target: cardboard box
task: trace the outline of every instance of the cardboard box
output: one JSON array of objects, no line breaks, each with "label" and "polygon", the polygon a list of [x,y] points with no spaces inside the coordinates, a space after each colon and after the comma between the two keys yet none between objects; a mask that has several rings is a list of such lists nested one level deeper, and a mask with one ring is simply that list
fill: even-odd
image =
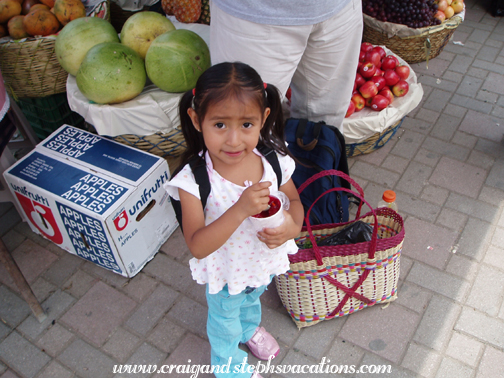
[{"label": "cardboard box", "polygon": [[26,218],[32,230],[70,252],[123,276],[132,277],[140,271],[147,262],[151,260],[178,225],[169,197],[162,185],[171,178],[167,161],[159,157],[68,125],[63,125],[23,158],[3,173],[11,191],[25,213]]}]

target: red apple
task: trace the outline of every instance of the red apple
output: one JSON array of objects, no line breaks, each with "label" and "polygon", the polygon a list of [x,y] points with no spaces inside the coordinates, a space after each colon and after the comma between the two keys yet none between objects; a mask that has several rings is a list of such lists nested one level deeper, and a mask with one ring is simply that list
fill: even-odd
[{"label": "red apple", "polygon": [[378,95],[380,95],[386,98],[389,102],[389,104],[393,104],[392,103],[394,99],[394,96],[390,88],[388,87],[386,87],[379,91]]},{"label": "red apple", "polygon": [[378,68],[377,68],[374,75],[372,76],[383,76],[384,72],[384,71]]},{"label": "red apple", "polygon": [[370,62],[374,64],[376,66],[374,67],[380,68],[381,66],[381,57],[379,52],[373,49],[373,50],[366,52],[365,57],[365,62]]},{"label": "red apple", "polygon": [[395,72],[397,73],[400,78],[400,79],[405,80],[409,77],[410,73],[410,69],[408,66],[404,65],[400,65],[395,68]]},{"label": "red apple", "polygon": [[402,80],[401,80],[395,84],[392,88],[392,90],[393,94],[397,97],[401,97],[406,95],[407,94],[409,89],[409,85],[406,81]]},{"label": "red apple", "polygon": [[440,0],[437,2],[438,8],[439,11],[443,11],[444,13],[444,11],[448,6],[448,2],[445,0]]},{"label": "red apple", "polygon": [[363,76],[359,73],[356,74],[355,82],[358,88],[363,85],[366,81]]},{"label": "red apple", "polygon": [[384,74],[383,78],[384,77],[388,86],[392,86],[396,84],[400,79],[399,75],[394,71],[396,70],[388,69],[390,70],[385,70]]},{"label": "red apple", "polygon": [[356,72],[360,72],[359,71],[361,68],[363,64],[364,63],[359,61],[358,63]]},{"label": "red apple", "polygon": [[369,51],[373,49],[373,45],[371,43],[367,42],[363,42],[361,45],[361,49],[360,50],[365,52]]},{"label": "red apple", "polygon": [[377,87],[378,91],[379,91],[385,87],[386,85],[386,81],[384,77],[382,76],[373,76],[370,80],[374,82]]},{"label": "red apple", "polygon": [[387,107],[389,105],[389,101],[385,97],[378,94],[377,95],[373,97],[371,104],[371,108],[376,111],[380,111]]},{"label": "red apple", "polygon": [[351,96],[351,102],[353,102],[355,106],[355,111],[357,111],[357,112],[363,109],[365,105],[365,99],[358,93]]},{"label": "red apple", "polygon": [[355,105],[352,100],[351,102],[350,100],[349,104],[345,117],[346,118],[353,114],[355,111]]},{"label": "red apple", "polygon": [[434,17],[434,18],[439,19],[441,23],[445,21],[446,17],[443,11],[438,10],[435,14]]},{"label": "red apple", "polygon": [[365,98],[365,106],[367,107],[371,107],[372,101],[374,97],[373,95],[373,97]]},{"label": "red apple", "polygon": [[373,63],[369,62],[367,62],[362,65],[359,71],[360,74],[366,79],[370,78],[374,75],[376,71],[376,67]]},{"label": "red apple", "polygon": [[397,59],[391,55],[389,55],[384,58],[382,62],[381,69],[384,70],[391,69],[395,69],[397,65]]},{"label": "red apple", "polygon": [[361,50],[359,53],[359,62],[364,62],[365,60],[365,58],[366,52]]},{"label": "red apple", "polygon": [[360,94],[366,99],[372,97],[374,97],[378,92],[376,85],[373,81],[367,81],[366,83],[362,85],[359,89]]},{"label": "red apple", "polygon": [[373,50],[378,52],[380,55],[380,59],[383,60],[386,56],[386,51],[380,46],[377,46],[373,47]]}]

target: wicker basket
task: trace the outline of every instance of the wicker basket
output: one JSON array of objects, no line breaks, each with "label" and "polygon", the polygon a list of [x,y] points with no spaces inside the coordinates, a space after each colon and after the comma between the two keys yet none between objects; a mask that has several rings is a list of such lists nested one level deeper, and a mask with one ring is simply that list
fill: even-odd
[{"label": "wicker basket", "polygon": [[402,37],[396,35],[392,36],[388,35],[384,28],[377,28],[377,26],[386,24],[364,14],[364,22],[363,41],[371,43],[375,45],[383,45],[387,47],[406,61],[411,64],[427,61],[436,57],[440,54],[452,36],[455,30],[462,21],[463,17],[455,15],[441,24],[441,25],[416,29],[407,28],[405,25],[404,29],[414,30],[418,34]]},{"label": "wicker basket", "polygon": [[180,128],[176,128],[167,133],[161,133],[161,132],[150,135],[142,136],[131,134],[124,134],[113,137],[112,139],[116,141],[142,150],[164,158],[171,157],[179,157],[185,150],[187,148],[184,137]]},{"label": "wicker basket", "polygon": [[[32,98],[48,96],[66,91],[66,83],[68,74],[61,66],[57,60],[55,52],[55,47],[56,35],[52,35],[44,37],[15,40],[5,38],[0,41],[0,68],[6,84],[6,88],[14,99],[26,97]],[[102,2],[100,12],[97,16],[108,20],[109,16],[108,0]]]},{"label": "wicker basket", "polygon": [[360,143],[346,144],[346,153],[347,157],[353,157],[361,155],[370,153],[384,146],[395,134],[403,122],[404,118],[403,118],[396,123],[388,127],[381,133],[377,133]]}]

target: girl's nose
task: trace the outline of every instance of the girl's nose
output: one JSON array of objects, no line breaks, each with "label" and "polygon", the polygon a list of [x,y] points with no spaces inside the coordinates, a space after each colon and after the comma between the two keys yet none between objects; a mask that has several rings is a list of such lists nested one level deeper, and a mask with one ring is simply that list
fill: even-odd
[{"label": "girl's nose", "polygon": [[239,145],[240,141],[239,131],[237,130],[231,129],[228,134],[228,136],[227,141],[228,145],[235,146]]}]

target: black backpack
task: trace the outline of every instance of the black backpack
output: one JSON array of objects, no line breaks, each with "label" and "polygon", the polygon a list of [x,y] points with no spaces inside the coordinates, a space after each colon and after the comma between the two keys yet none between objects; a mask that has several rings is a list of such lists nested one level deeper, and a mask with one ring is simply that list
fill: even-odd
[{"label": "black backpack", "polygon": [[[289,150],[301,164],[297,164],[292,177],[294,183],[298,189],[307,179],[320,171],[334,169],[349,174],[344,137],[336,127],[326,125],[323,121],[315,123],[304,119],[289,118],[286,122],[285,131]],[[349,215],[349,200],[346,192],[339,191],[326,194],[315,205],[310,214],[310,225],[339,223],[348,221]],[[336,176],[325,176],[314,181],[301,193],[300,198],[306,214],[307,210],[320,195],[330,188],[339,187],[350,189],[350,184]]]},{"label": "black backpack", "polygon": [[[210,183],[206,167],[206,163],[203,156],[196,156],[191,158],[188,163],[190,166],[195,178],[195,182],[199,185],[199,192],[203,209],[205,208],[211,189]],[[257,150],[262,154],[271,165],[277,177],[278,186],[280,187],[282,179],[282,174],[278,158],[274,150],[264,145],[261,144],[257,146]],[[170,196],[170,199],[176,215],[177,220],[182,230],[182,214],[180,201]],[[174,172],[171,177],[173,177],[185,166],[181,164]]]}]

